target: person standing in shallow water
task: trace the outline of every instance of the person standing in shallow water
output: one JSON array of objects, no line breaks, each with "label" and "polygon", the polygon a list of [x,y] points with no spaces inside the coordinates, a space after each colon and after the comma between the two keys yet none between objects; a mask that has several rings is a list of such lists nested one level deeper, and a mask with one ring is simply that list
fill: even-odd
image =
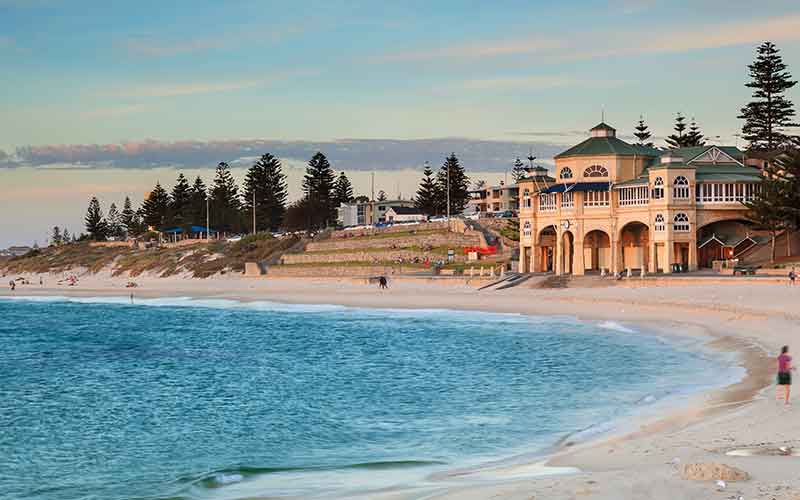
[{"label": "person standing in shallow water", "polygon": [[791,381],[791,371],[794,369],[791,364],[792,358],[788,355],[789,346],[782,346],[781,353],[778,357],[778,370],[777,381],[778,385],[777,390],[777,400],[784,399],[785,404],[789,405]]}]

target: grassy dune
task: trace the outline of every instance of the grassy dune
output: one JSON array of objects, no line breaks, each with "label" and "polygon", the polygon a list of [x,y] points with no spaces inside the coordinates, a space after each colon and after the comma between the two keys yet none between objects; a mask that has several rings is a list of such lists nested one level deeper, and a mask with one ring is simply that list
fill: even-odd
[{"label": "grassy dune", "polygon": [[30,251],[27,255],[0,261],[0,269],[6,274],[41,273],[61,273],[77,269],[84,269],[93,274],[107,268],[114,275],[124,275],[137,276],[146,272],[162,276],[169,276],[187,272],[197,278],[205,278],[219,273],[244,271],[245,262],[256,261],[277,262],[282,254],[291,249],[301,241],[298,237],[275,238],[266,233],[246,237],[236,243],[212,242],[174,248],[133,249],[125,247],[107,247],[91,246],[88,241]]}]

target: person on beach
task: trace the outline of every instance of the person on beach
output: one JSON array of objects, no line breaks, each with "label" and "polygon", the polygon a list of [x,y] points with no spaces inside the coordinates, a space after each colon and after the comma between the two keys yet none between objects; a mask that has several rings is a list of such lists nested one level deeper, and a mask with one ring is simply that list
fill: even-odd
[{"label": "person on beach", "polygon": [[388,288],[386,276],[380,276],[379,279],[379,289],[383,290]]},{"label": "person on beach", "polygon": [[14,280],[12,280],[9,282],[10,290],[13,291],[14,291],[16,287],[16,284]]},{"label": "person on beach", "polygon": [[777,390],[777,398],[779,401],[782,397],[786,405],[789,405],[791,380],[791,371],[794,369],[791,364],[792,357],[788,355],[789,347],[784,345],[781,350],[781,353],[778,357],[778,370],[777,381],[778,385]]},{"label": "person on beach", "polygon": [[789,285],[794,287],[797,276],[795,267],[793,266],[791,270],[788,275],[789,281]]}]

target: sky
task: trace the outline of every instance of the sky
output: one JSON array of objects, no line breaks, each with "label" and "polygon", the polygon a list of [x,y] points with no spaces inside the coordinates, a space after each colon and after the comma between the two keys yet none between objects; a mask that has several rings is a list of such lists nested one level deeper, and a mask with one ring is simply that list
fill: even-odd
[{"label": "sky", "polygon": [[[242,166],[263,152],[273,151],[301,176],[303,163],[317,150],[327,153],[336,169],[348,171],[365,190],[370,171],[378,171],[382,190],[411,192],[425,160],[437,166],[450,151],[462,156],[468,172],[496,183],[516,157],[532,152],[546,163],[553,154],[583,139],[602,116],[627,139],[641,114],[660,143],[670,132],[676,111],[696,119],[704,133],[716,142],[740,146],[738,109],[748,101],[747,66],[761,40],[775,41],[795,78],[800,75],[800,7],[793,1],[694,0],[536,1],[319,1],[191,0],[119,2],[68,0],[0,0],[0,247],[43,240],[55,223],[79,231],[88,197],[96,193],[106,205],[127,195],[137,201],[157,179],[170,186],[179,168],[211,179],[213,165],[224,159]],[[800,101],[797,86],[788,97]]]}]

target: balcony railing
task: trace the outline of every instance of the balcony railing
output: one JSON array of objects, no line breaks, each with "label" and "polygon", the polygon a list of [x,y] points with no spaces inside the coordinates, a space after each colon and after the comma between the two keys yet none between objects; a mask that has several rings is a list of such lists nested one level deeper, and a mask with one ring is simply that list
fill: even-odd
[{"label": "balcony railing", "polygon": [[741,203],[749,202],[754,200],[760,189],[760,185],[755,183],[702,183],[696,185],[696,203],[702,204]]},{"label": "balcony railing", "polygon": [[639,186],[625,187],[617,190],[619,203],[619,206],[639,206],[648,205],[649,201],[649,187],[646,185]]}]

